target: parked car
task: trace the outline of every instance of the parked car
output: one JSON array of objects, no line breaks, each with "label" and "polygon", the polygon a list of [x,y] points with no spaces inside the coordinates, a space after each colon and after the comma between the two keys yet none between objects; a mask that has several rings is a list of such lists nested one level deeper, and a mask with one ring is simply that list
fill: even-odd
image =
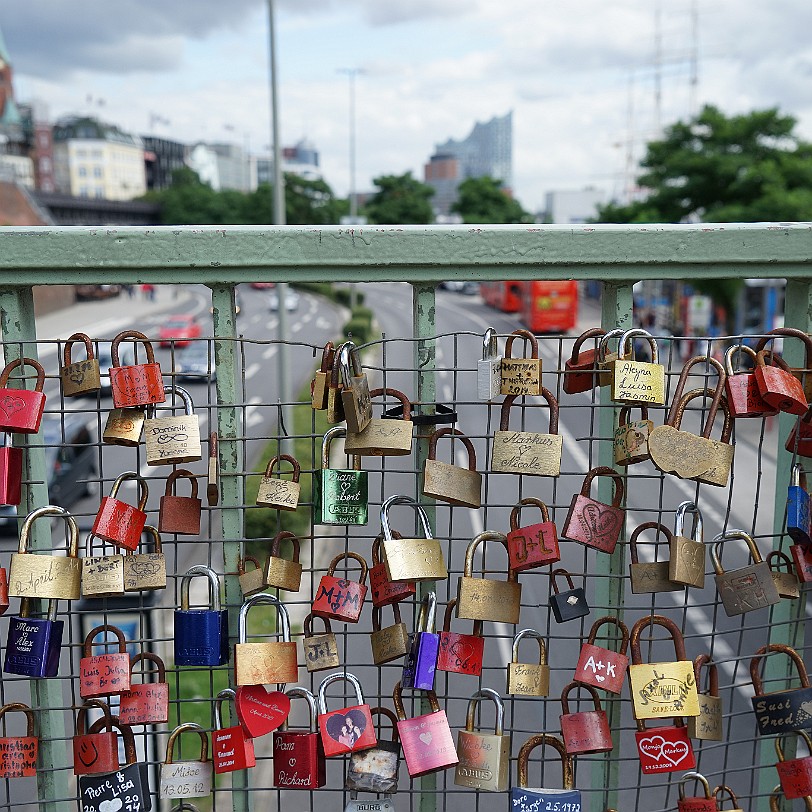
[{"label": "parked car", "polygon": [[[285,311],[292,312],[298,309],[300,297],[296,290],[288,289],[285,298]],[[274,291],[269,295],[269,306],[271,311],[275,312],[279,310],[279,305],[280,301],[278,292]]]},{"label": "parked car", "polygon": [[252,288],[260,290],[263,289],[271,289],[275,287],[275,282],[250,282]]},{"label": "parked car", "polygon": [[175,355],[175,377],[180,380],[189,379],[207,379],[211,381],[216,381],[216,371],[214,367],[214,350],[209,341],[193,341]]},{"label": "parked car", "polygon": [[194,315],[188,314],[177,314],[169,317],[159,331],[160,347],[169,347],[173,345],[177,347],[187,346],[190,339],[198,338],[201,334],[201,327]]},{"label": "parked car", "polygon": [[121,285],[113,284],[104,284],[102,285],[76,285],[74,289],[76,298],[79,301],[95,300],[115,297],[119,295],[121,291]]}]

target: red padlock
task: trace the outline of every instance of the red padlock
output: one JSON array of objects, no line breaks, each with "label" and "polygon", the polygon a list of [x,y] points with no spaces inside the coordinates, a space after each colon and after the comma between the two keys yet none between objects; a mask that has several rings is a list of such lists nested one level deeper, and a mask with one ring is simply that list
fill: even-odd
[{"label": "red padlock", "polygon": [[450,631],[451,618],[457,602],[455,598],[448,602],[445,612],[443,629],[439,635],[439,648],[436,669],[440,671],[480,676],[482,672],[484,650],[483,623],[480,619],[473,621],[473,634],[454,633]]},{"label": "red padlock", "polygon": [[[322,576],[312,606],[312,612],[325,617],[346,622],[357,623],[360,616],[367,590],[365,583],[367,575],[367,565],[365,561],[358,553],[348,552],[336,556],[331,562],[326,575]],[[342,559],[353,559],[361,565],[361,573],[359,582],[338,578],[334,575],[336,567]]]},{"label": "red padlock", "polygon": [[[96,536],[117,546],[133,551],[137,549],[148,516],[144,510],[148,497],[148,486],[146,480],[135,472],[125,472],[116,479],[112,487],[110,495],[102,500],[91,531]],[[118,492],[122,483],[129,480],[134,480],[138,483],[139,501],[137,508],[117,498]]]},{"label": "red padlock", "polygon": [[[624,525],[625,512],[620,506],[625,492],[623,480],[620,474],[612,468],[601,466],[590,470],[584,480],[580,494],[573,496],[562,534],[566,538],[607,553],[613,553]],[[589,494],[592,481],[596,476],[607,476],[613,478],[614,486],[612,505],[608,505],[591,498]]]},{"label": "red padlock", "polygon": [[22,449],[11,445],[11,436],[7,433],[2,433],[3,444],[0,448],[0,505],[19,505],[21,500],[22,458]]},{"label": "red padlock", "polygon": [[[388,579],[386,568],[386,562],[381,559],[381,548],[383,540],[383,532],[374,539],[372,547],[372,565],[369,571],[370,587],[373,607],[380,607],[400,602],[416,595],[416,587],[414,582],[393,582]],[[391,531],[392,538],[398,540],[402,539],[402,535],[395,530]]]},{"label": "red padlock", "polygon": [[694,769],[696,765],[695,755],[687,730],[681,718],[674,718],[674,725],[646,729],[644,720],[638,720],[635,735],[636,745],[641,766],[641,772],[646,775]]},{"label": "red padlock", "polygon": [[[13,361],[6,365],[0,374],[0,431],[27,434],[38,433],[46,399],[43,392],[45,372],[42,366],[34,359],[25,357]],[[9,376],[12,370],[27,365],[33,367],[37,372],[35,390],[8,388]]]},{"label": "red padlock", "polygon": [[[83,656],[80,661],[80,697],[89,698],[120,694],[130,689],[130,659],[127,652],[125,636],[121,630],[114,626],[105,624],[93,628],[84,639]],[[96,655],[92,653],[93,641],[98,635],[107,631],[117,637],[118,653]],[[102,645],[109,645],[106,640]]]},{"label": "red padlock", "polygon": [[[718,809],[715,795],[712,791],[706,778],[701,774],[697,772],[687,772],[680,781],[679,788],[678,812],[717,812]],[[685,783],[690,780],[694,780],[699,782],[702,786],[705,792],[705,797],[698,796],[686,797],[685,792]]]},{"label": "red padlock", "polygon": [[[34,724],[35,720],[34,714],[30,707],[22,703],[9,703],[0,708],[0,720],[4,717],[7,712],[20,711],[25,714],[27,724],[26,735],[22,737],[0,737],[0,778],[32,777],[36,775],[38,751],[38,739],[35,734]],[[5,727],[5,718],[2,723]]]},{"label": "red padlock", "polygon": [[273,754],[274,786],[282,788],[296,790],[311,790],[326,785],[326,765],[324,749],[319,733],[313,730],[317,714],[316,701],[312,693],[304,688],[296,687],[285,692],[289,698],[300,697],[305,699],[309,707],[310,723],[307,729],[288,729],[288,718],[282,723],[282,727],[273,732]]},{"label": "red padlock", "polygon": [[[112,726],[112,718],[109,706],[104,701],[92,699],[85,701],[78,711],[76,719],[76,732],[73,739],[74,775],[81,775],[111,772],[119,769],[118,746],[118,737]],[[92,733],[86,732],[86,716],[88,709],[93,707],[101,708],[104,715],[103,723],[106,729],[104,732]]]},{"label": "red padlock", "polygon": [[[757,364],[754,372],[760,395],[767,404],[783,412],[799,415],[805,414],[809,407],[806,398],[803,387],[799,380],[793,376],[789,366],[783,359],[766,349],[762,349],[756,354]],[[771,365],[767,366],[766,357],[768,351],[771,356]]]},{"label": "red padlock", "polygon": [[595,388],[598,384],[598,369],[597,348],[584,351],[580,351],[582,346],[587,340],[594,338],[603,338],[607,332],[601,328],[591,328],[580,335],[576,340],[572,349],[571,358],[566,361],[562,387],[566,393],[571,394],[588,391]]},{"label": "red padlock", "polygon": [[[520,572],[557,562],[561,559],[555,523],[549,520],[549,513],[546,504],[539,499],[527,497],[514,506],[510,515],[510,531],[507,535],[507,540],[510,570]],[[519,515],[523,506],[535,506],[541,510],[542,522],[519,528]]]},{"label": "red padlock", "polygon": [[[587,642],[581,650],[573,681],[586,685],[597,687],[613,693],[620,693],[626,675],[629,659],[626,653],[629,645],[629,631],[624,622],[613,616],[604,616],[596,621],[591,628]],[[607,648],[595,645],[595,641],[599,628],[606,624],[615,625],[621,633],[621,640],[619,651],[615,652]]]},{"label": "red padlock", "polygon": [[7,572],[5,568],[0,568],[0,615],[5,614],[9,607],[8,583]]},{"label": "red padlock", "polygon": [[785,448],[792,453],[806,457],[812,457],[812,408],[810,408],[793,426],[785,444]]},{"label": "red padlock", "polygon": [[[113,339],[111,347],[112,366],[109,371],[112,398],[115,408],[129,408],[165,402],[166,398],[160,366],[155,360],[152,345],[143,333],[133,330],[128,330],[120,333]],[[124,366],[120,366],[119,353],[119,343],[126,338],[130,338],[142,341],[146,352],[147,363]]]},{"label": "red padlock", "polygon": [[791,372],[802,384],[808,401],[812,401],[812,337],[802,330],[786,327],[779,327],[772,330],[765,336],[761,338],[755,348],[756,352],[760,351],[775,337],[781,336],[797,338],[804,344],[805,352],[804,366],[791,368]]},{"label": "red padlock", "polygon": [[790,547],[790,551],[795,565],[795,570],[799,581],[803,583],[808,583],[812,582],[812,545],[805,545],[795,544]]},{"label": "red padlock", "polygon": [[[198,496],[198,486],[196,477],[191,471],[184,469],[177,469],[170,474],[166,482],[165,494],[160,498],[159,517],[159,532],[191,535],[200,535],[202,503]],[[191,483],[191,496],[178,496],[174,494],[176,481],[180,478],[188,478]]]},{"label": "red padlock", "polygon": [[222,717],[222,704],[224,700],[234,701],[236,697],[235,690],[226,688],[219,692],[215,700],[215,728],[212,734],[213,758],[213,766],[214,772],[220,774],[254,767],[256,763],[253,739],[247,736],[241,724],[227,728],[223,728]]},{"label": "red padlock", "polygon": [[[563,741],[568,755],[573,755],[608,752],[614,748],[607,716],[601,705],[597,691],[592,687],[571,682],[563,690],[561,696],[562,713],[560,720]],[[593,710],[570,713],[569,707],[569,694],[571,689],[585,688],[590,694],[594,705]]]},{"label": "red padlock", "polygon": [[[336,672],[325,677],[320,685],[318,693],[318,722],[320,734],[326,757],[338,756],[346,753],[365,750],[376,746],[377,740],[369,706],[364,701],[360,683],[356,677],[349,673]],[[332,683],[340,680],[350,682],[355,691],[357,704],[343,708],[338,711],[328,712],[326,706],[326,687]]]},{"label": "red padlock", "polygon": [[805,730],[793,731],[806,742],[808,756],[785,760],[780,736],[775,739],[775,747],[778,758],[776,765],[780,783],[786,798],[791,799],[801,798],[812,795],[812,740]]},{"label": "red padlock", "polygon": [[738,353],[743,353],[751,357],[754,368],[756,364],[756,352],[747,345],[740,344],[731,346],[725,354],[725,369],[727,376],[725,383],[725,391],[730,412],[733,418],[740,418],[763,417],[777,414],[778,410],[764,401],[760,393],[754,371],[734,371],[733,364],[733,358]]},{"label": "red padlock", "polygon": [[[168,715],[169,687],[165,678],[165,666],[163,660],[155,654],[147,652],[138,654],[131,659],[130,664],[131,683],[129,691],[122,692],[119,709],[119,718],[122,724],[128,725],[145,724],[159,724],[168,722]],[[157,668],[157,681],[137,684],[132,683],[133,668],[140,662],[152,662]]]}]

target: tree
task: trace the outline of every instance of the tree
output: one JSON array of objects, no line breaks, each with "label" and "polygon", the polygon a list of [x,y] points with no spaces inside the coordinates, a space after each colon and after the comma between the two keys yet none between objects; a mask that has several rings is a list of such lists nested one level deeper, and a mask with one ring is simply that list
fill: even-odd
[{"label": "tree", "polygon": [[451,211],[461,215],[465,223],[484,224],[503,224],[529,222],[530,216],[519,203],[505,192],[499,181],[487,176],[465,179],[459,186],[457,200],[451,207]]},{"label": "tree", "polygon": [[372,181],[379,188],[363,209],[371,224],[427,224],[433,222],[433,212],[430,200],[434,193],[432,188],[412,177],[411,170],[402,175],[387,175],[378,177]]}]

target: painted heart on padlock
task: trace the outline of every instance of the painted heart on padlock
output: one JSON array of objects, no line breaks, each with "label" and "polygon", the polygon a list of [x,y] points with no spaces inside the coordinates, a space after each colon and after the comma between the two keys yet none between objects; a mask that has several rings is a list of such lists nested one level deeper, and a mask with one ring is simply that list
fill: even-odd
[{"label": "painted heart on padlock", "polygon": [[268,734],[279,728],[289,715],[290,709],[290,698],[283,693],[278,691],[270,692],[262,685],[238,686],[236,690],[236,698],[235,702],[238,717],[243,727],[251,738],[257,738]]},{"label": "painted heart on padlock", "polygon": [[457,641],[451,646],[451,652],[458,660],[461,666],[465,666],[473,655],[474,653],[474,649],[472,645],[468,643]]},{"label": "painted heart on padlock", "polygon": [[657,468],[663,472],[673,474],[681,478],[688,479],[703,475],[718,463],[714,458],[714,448],[707,440],[691,433],[678,430],[668,425],[656,427],[649,437],[649,450],[651,458]]},{"label": "painted heart on padlock", "polygon": [[651,759],[658,762],[666,761],[675,766],[682,762],[688,755],[688,745],[684,742],[669,742],[659,735],[639,740],[639,748],[641,752]]},{"label": "painted heart on padlock", "polygon": [[599,546],[601,541],[610,541],[616,538],[618,534],[620,521],[617,513],[609,506],[601,507],[593,502],[585,506],[579,518],[588,542]]},{"label": "painted heart on padlock", "polygon": [[335,713],[326,720],[326,731],[332,739],[352,749],[365,731],[367,724],[366,718],[360,710],[351,709]]},{"label": "painted heart on padlock", "polygon": [[0,410],[4,413],[7,418],[18,412],[22,411],[25,407],[24,401],[20,398],[9,395],[5,395],[0,401]]},{"label": "painted heart on padlock", "polygon": [[420,733],[419,738],[421,742],[428,746],[432,743],[433,737],[430,732],[425,732],[421,734]]}]

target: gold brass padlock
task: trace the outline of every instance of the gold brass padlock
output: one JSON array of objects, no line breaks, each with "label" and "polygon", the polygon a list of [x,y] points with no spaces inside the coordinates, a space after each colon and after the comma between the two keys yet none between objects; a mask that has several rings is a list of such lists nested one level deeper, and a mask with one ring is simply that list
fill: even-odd
[{"label": "gold brass padlock", "polygon": [[[97,391],[101,388],[99,363],[94,354],[90,337],[83,333],[77,332],[70,336],[64,346],[63,366],[60,370],[63,397],[71,397]],[[85,345],[86,355],[86,360],[72,361],[71,352],[73,344],[79,340]]]},{"label": "gold brass padlock", "polygon": [[[501,395],[539,395],[541,390],[542,361],[538,356],[538,341],[531,331],[520,329],[515,331],[506,339],[505,352],[501,362]],[[531,358],[511,358],[512,345],[516,338],[521,338],[529,342],[531,346]]]},{"label": "gold brass padlock", "polygon": [[[426,496],[443,501],[449,504],[474,508],[478,509],[481,505],[482,478],[476,469],[476,453],[471,440],[458,429],[448,427],[434,431],[430,436],[428,456],[424,463],[422,492]],[[445,436],[459,437],[466,449],[468,457],[468,469],[436,460],[437,440]]]},{"label": "gold brass padlock", "polygon": [[[243,603],[239,613],[238,640],[234,647],[235,681],[236,685],[260,685],[276,683],[298,683],[297,647],[295,642],[291,642],[288,613],[283,603],[271,595],[263,593],[249,598]],[[247,613],[254,605],[269,604],[276,607],[277,615],[277,629],[281,636],[281,641],[247,643]]]},{"label": "gold brass padlock", "polygon": [[[264,578],[264,567],[256,557],[249,555],[241,555],[238,564],[238,578],[244,599],[262,591],[267,587]],[[249,563],[255,566],[251,569],[246,568]]]},{"label": "gold brass padlock", "polygon": [[631,589],[634,594],[654,593],[676,591],[683,587],[679,584],[672,582],[668,577],[670,561],[639,562],[637,545],[640,534],[646,530],[651,529],[663,534],[670,550],[672,535],[668,528],[658,522],[650,521],[640,524],[633,532],[629,540],[629,550],[631,559],[630,570]]},{"label": "gold brass padlock", "polygon": [[[270,554],[265,566],[264,581],[267,586],[288,591],[299,592],[303,567],[299,561],[300,549],[299,539],[292,532],[283,530],[276,535],[272,542]],[[282,558],[281,549],[281,544],[287,538],[292,546],[292,559]]]},{"label": "gold brass padlock", "polygon": [[[771,572],[771,576],[775,584],[780,597],[788,599],[798,599],[800,595],[800,587],[798,579],[794,572],[792,559],[782,551],[772,550],[766,557],[766,561]],[[782,567],[786,567],[786,571],[782,571]]]},{"label": "gold brass padlock", "polygon": [[343,387],[340,374],[341,368],[338,358],[338,351],[335,351],[333,359],[327,389],[326,421],[330,424],[336,424],[345,421],[345,415],[342,397]]},{"label": "gold brass padlock", "polygon": [[338,359],[344,383],[344,388],[341,394],[348,436],[350,432],[359,433],[363,431],[369,423],[372,417],[371,399],[367,376],[362,369],[355,344],[351,341],[346,341],[341,347],[338,353]]},{"label": "gold brass padlock", "polygon": [[[738,798],[731,788],[726,785],[719,785],[713,791],[713,795],[716,800],[717,809],[723,812],[745,812],[739,805]],[[812,798],[806,799],[806,806],[807,812],[812,809]],[[729,801],[733,806],[727,810],[722,807],[724,803]],[[772,806],[769,808],[772,810]]]},{"label": "gold brass padlock", "polygon": [[695,658],[693,665],[696,684],[698,692],[701,684],[701,670],[706,665],[708,669],[708,693],[698,693],[699,709],[699,715],[695,717],[689,717],[687,721],[689,737],[700,740],[723,741],[723,717],[722,700],[719,695],[718,676],[718,670],[708,654],[701,654]]},{"label": "gold brass padlock", "polygon": [[[635,404],[643,403],[661,405],[665,403],[665,367],[658,363],[658,351],[655,339],[645,330],[635,328],[624,333],[620,340],[618,358],[612,363],[612,382],[611,399],[616,402]],[[643,362],[635,360],[633,337],[644,337],[651,347],[651,362]]]},{"label": "gold brass padlock", "polygon": [[140,440],[145,420],[145,410],[141,407],[136,408],[115,408],[109,411],[103,434],[103,443],[117,445],[128,447],[136,447],[140,444]]},{"label": "gold brass padlock", "polygon": [[[309,613],[303,620],[303,645],[305,662],[308,672],[315,672],[340,666],[340,659],[335,635],[332,631],[329,619],[320,615]],[[315,619],[319,619],[323,624],[325,631],[321,634],[313,634],[312,624]]]},{"label": "gold brass padlock", "polygon": [[311,383],[311,407],[315,410],[325,410],[327,407],[327,392],[329,384],[329,378],[335,355],[333,342],[327,341],[323,348],[321,361],[319,369],[315,373]]},{"label": "gold brass padlock", "polygon": [[497,541],[504,545],[507,554],[507,542],[506,535],[492,531],[486,531],[477,535],[468,545],[465,558],[464,573],[458,580],[456,618],[476,620],[485,620],[515,624],[519,621],[521,597],[521,587],[515,572],[508,570],[508,577],[505,581],[473,577],[473,557],[478,546],[489,541]]},{"label": "gold brass padlock", "polygon": [[202,460],[202,451],[198,417],[195,413],[191,397],[188,391],[176,385],[164,386],[164,394],[179,396],[184,403],[184,414],[179,416],[163,417],[156,417],[156,405],[152,404],[148,407],[144,427],[147,464],[152,466],[163,465],[173,465]]},{"label": "gold brass padlock", "polygon": [[[297,509],[300,496],[300,466],[295,457],[287,454],[281,454],[270,459],[258,488],[256,504],[280,510],[293,511]],[[293,467],[292,482],[281,478],[281,461],[287,462]],[[280,478],[273,477],[273,469],[278,464],[280,468]]]},{"label": "gold brass padlock", "polygon": [[[510,736],[503,733],[504,706],[501,698],[497,692],[489,688],[483,688],[472,695],[469,701],[466,718],[466,728],[458,732],[457,751],[460,760],[456,767],[454,781],[456,785],[469,787],[479,790],[495,792],[505,791],[508,786],[508,773],[510,757]],[[490,699],[496,705],[496,715],[494,733],[489,734],[476,731],[474,727],[476,705],[483,699]]]},{"label": "gold brass padlock", "polygon": [[124,567],[124,591],[129,592],[158,590],[166,588],[166,561],[162,549],[162,543],[160,534],[154,526],[145,525],[142,532],[152,537],[152,549],[146,552],[134,552],[126,550],[123,563]]},{"label": "gold brass padlock", "polygon": [[409,636],[406,625],[402,621],[398,602],[392,605],[395,623],[393,625],[381,628],[382,607],[373,607],[372,614],[372,625],[371,642],[373,662],[378,666],[406,655],[409,651],[410,645]]},{"label": "gold brass padlock", "polygon": [[120,554],[94,556],[92,548],[94,538],[101,542],[103,548],[106,542],[90,532],[87,537],[86,542],[87,555],[82,560],[82,569],[81,576],[83,597],[105,598],[124,594],[124,555]]},{"label": "gold brass padlock", "polygon": [[646,405],[640,405],[641,419],[637,421],[628,421],[631,406],[626,405],[621,408],[618,418],[618,427],[614,430],[613,448],[614,464],[622,466],[627,466],[651,459],[648,444],[650,434],[654,427],[653,423],[648,417],[648,410]]},{"label": "gold brass padlock", "polygon": [[[753,538],[741,530],[731,530],[715,537],[711,553],[711,559],[714,567],[717,590],[726,613],[730,617],[776,604],[781,600],[767,564],[762,558]],[[720,559],[722,548],[729,545],[725,543],[735,539],[744,539],[754,563],[739,569],[727,572],[723,569]]]},{"label": "gold brass padlock", "polygon": [[391,395],[400,401],[401,419],[372,418],[363,430],[357,433],[348,429],[344,446],[346,453],[370,456],[403,456],[411,453],[413,440],[413,423],[411,419],[411,404],[406,395],[399,390],[389,387],[375,389],[369,392],[370,398]]},{"label": "gold brass padlock", "polygon": [[[507,694],[529,696],[549,696],[550,669],[547,660],[546,648],[541,634],[533,629],[523,629],[515,635],[513,640],[511,661],[508,665]],[[539,663],[522,663],[518,662],[519,652],[519,643],[523,638],[536,639],[539,647]]]},{"label": "gold brass padlock", "polygon": [[[685,501],[678,506],[675,516],[675,530],[671,540],[669,564],[669,579],[676,583],[704,589],[706,556],[703,535],[703,526],[701,513],[695,503],[691,501]],[[691,537],[686,537],[684,533],[684,518],[686,513],[692,513],[694,517],[692,526]]]},{"label": "gold brass padlock", "polygon": [[[383,549],[386,574],[389,581],[410,583],[424,581],[447,580],[448,574],[439,540],[431,538],[431,530],[427,515],[421,506],[411,496],[395,495],[385,500],[381,507],[380,516],[383,535]],[[408,505],[414,508],[422,526],[423,538],[395,538],[390,528],[389,519],[389,512],[392,506],[399,504]]]}]

